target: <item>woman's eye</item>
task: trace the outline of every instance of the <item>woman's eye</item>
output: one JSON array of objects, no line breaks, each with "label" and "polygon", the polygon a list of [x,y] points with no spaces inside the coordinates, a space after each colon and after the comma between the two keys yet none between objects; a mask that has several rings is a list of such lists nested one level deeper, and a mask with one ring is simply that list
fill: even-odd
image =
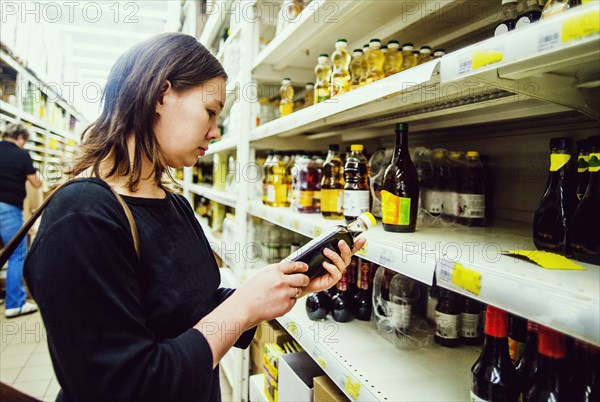
[{"label": "woman's eye", "polygon": [[208,113],[210,117],[213,117],[217,115],[217,113],[216,112],[212,110],[208,110]]}]

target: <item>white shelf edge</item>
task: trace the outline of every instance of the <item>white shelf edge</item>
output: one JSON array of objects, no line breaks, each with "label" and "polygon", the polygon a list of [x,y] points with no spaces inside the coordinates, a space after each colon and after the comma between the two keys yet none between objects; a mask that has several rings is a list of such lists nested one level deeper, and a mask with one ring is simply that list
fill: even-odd
[{"label": "white shelf edge", "polygon": [[[530,263],[499,254],[499,250],[514,249],[534,249],[528,225],[499,222],[497,226],[482,228],[463,227],[449,228],[418,228],[417,232],[404,234],[385,232],[380,225],[366,233],[367,245],[357,255],[375,263],[409,276],[424,283],[431,284],[436,270],[439,284],[468,296],[499,307],[537,322],[560,329],[564,333],[600,346],[600,267],[583,263],[584,271],[561,271],[547,270]],[[287,208],[276,208],[265,206],[259,201],[249,203],[248,212],[252,215],[287,229],[312,237],[337,224],[344,224],[343,220],[327,221],[318,214],[299,214]],[[481,274],[481,288],[479,296],[440,279],[438,261],[447,258]]]},{"label": "white shelf edge", "polygon": [[202,185],[189,183],[187,187],[188,187],[189,191],[197,195],[205,196],[207,198],[211,200],[236,209],[237,200],[234,195],[231,195],[224,191],[217,190],[208,185]]},{"label": "white shelf edge", "polygon": [[230,135],[225,138],[209,145],[209,148],[205,155],[206,156],[236,148],[237,143],[242,140],[238,137]]},{"label": "white shelf edge", "polygon": [[251,402],[270,402],[265,394],[264,389],[265,374],[263,372],[262,374],[258,374],[250,376],[249,382],[250,386],[249,394]]}]

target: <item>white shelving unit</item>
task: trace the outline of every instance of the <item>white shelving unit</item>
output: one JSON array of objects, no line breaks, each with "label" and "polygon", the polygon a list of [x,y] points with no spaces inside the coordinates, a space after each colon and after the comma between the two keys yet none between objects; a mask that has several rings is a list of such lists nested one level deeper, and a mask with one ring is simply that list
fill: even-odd
[{"label": "white shelving unit", "polygon": [[[492,39],[493,22],[484,3],[477,0],[453,0],[434,7],[424,0],[400,5],[398,1],[362,2],[358,1],[312,0],[299,17],[259,52],[260,14],[267,5],[260,1],[243,2],[245,14],[224,46],[239,38],[241,50],[239,74],[227,83],[226,115],[236,101],[242,128],[210,146],[209,154],[235,150],[239,166],[254,162],[256,151],[272,148],[323,149],[324,142],[377,141],[382,127],[388,132],[395,121],[410,122],[412,133],[423,133],[434,140],[443,137],[435,131],[481,126],[486,132],[491,124],[508,125],[529,120],[541,123],[542,127],[525,126],[530,136],[542,131],[555,121],[564,124],[564,133],[574,121],[577,133],[597,133],[600,128],[600,79],[600,32],[597,24],[600,7],[597,2],[577,7],[555,17]],[[600,267],[584,264],[585,271],[550,271],[499,253],[502,249],[533,249],[530,224],[497,221],[489,228],[419,228],[415,234],[392,234],[377,228],[366,234],[368,245],[360,253],[364,258],[429,284],[436,272],[438,284],[600,346]],[[455,351],[442,348],[399,351],[365,323],[314,323],[305,317],[303,301],[279,320],[352,400],[464,400],[468,395],[470,368],[478,354],[475,348],[462,347]],[[359,48],[371,38],[411,40],[416,43],[455,50],[440,58],[256,127],[255,109],[239,92],[247,85],[278,83],[285,75],[297,83],[314,81],[313,69],[317,54],[331,52],[337,37],[346,37],[350,49]],[[236,225],[240,244],[252,241],[246,226],[251,215],[312,238],[338,222],[325,220],[318,214],[297,214],[290,210],[267,207],[251,197],[251,184],[240,185],[234,195],[191,184],[191,170],[185,170],[184,190],[236,208]],[[199,41],[211,45],[227,23],[222,13],[226,9],[240,9],[241,2],[219,2],[219,12],[211,16]],[[454,262],[479,278],[476,293],[452,283],[446,275],[455,267]],[[248,396],[248,369],[241,363],[241,374],[230,379],[244,401]],[[520,134],[493,134],[521,148],[532,144],[518,142]],[[489,134],[472,131],[462,139],[479,140]],[[514,208],[515,219],[526,223],[527,214]],[[236,279],[244,278],[242,265],[231,271]],[[332,327],[339,342],[327,342]],[[536,183],[546,179],[544,173],[534,177]],[[547,167],[536,166],[537,172]]]},{"label": "white shelving unit", "polygon": [[250,381],[249,400],[252,402],[267,402],[269,401],[266,395],[265,396],[264,388],[265,374],[257,374],[250,377]]}]

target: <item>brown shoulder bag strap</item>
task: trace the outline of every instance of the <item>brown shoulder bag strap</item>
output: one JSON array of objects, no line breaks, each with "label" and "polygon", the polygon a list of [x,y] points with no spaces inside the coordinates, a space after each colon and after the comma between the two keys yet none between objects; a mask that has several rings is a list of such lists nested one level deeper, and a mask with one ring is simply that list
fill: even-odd
[{"label": "brown shoulder bag strap", "polygon": [[[35,222],[41,215],[47,205],[58,191],[76,181],[76,179],[72,179],[64,183],[51,193],[25,224],[21,228],[17,233],[0,252],[0,268],[4,265],[19,244],[31,228]],[[135,250],[139,260],[141,257],[141,251],[138,232],[132,213],[124,200],[110,185],[109,187],[121,205],[127,218],[132,236]]]}]

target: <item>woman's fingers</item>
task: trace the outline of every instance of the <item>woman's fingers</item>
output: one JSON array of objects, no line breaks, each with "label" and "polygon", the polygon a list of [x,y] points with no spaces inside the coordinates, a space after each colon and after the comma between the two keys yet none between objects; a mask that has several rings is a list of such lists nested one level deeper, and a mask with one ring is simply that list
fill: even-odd
[{"label": "woman's fingers", "polygon": [[352,253],[353,254],[362,248],[366,243],[366,238],[360,238],[355,241]]},{"label": "woman's fingers", "polygon": [[277,264],[280,271],[285,274],[288,274],[304,272],[308,270],[308,265],[302,262],[281,262]]}]

